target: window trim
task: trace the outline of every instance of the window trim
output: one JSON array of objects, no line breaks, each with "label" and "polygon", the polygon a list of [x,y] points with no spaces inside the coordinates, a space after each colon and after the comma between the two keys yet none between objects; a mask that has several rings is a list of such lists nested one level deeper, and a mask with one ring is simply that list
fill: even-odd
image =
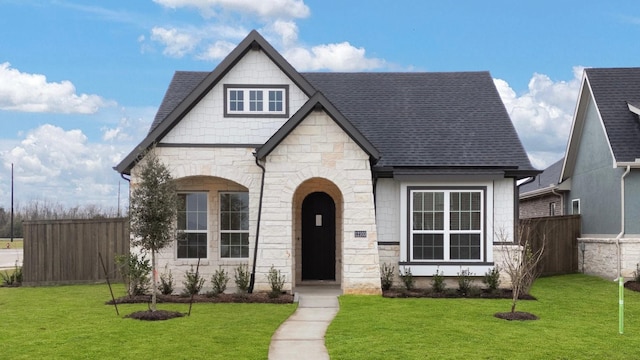
[{"label": "window trim", "polygon": [[[571,204],[571,209],[572,215],[582,214],[581,213],[581,204],[580,199],[572,199]],[[576,203],[577,205],[577,212],[575,211],[576,207]]]},{"label": "window trim", "polygon": [[[206,220],[205,222],[206,226],[206,230],[198,230],[178,229],[178,226],[176,226],[177,233],[197,233],[202,234],[203,232],[206,236],[206,252],[207,256],[200,259],[208,259],[210,254],[209,246],[210,242],[209,230],[210,228],[209,224],[210,218],[210,205],[209,192],[204,190],[200,191],[179,191],[176,193],[180,196],[181,195],[198,194],[206,194]],[[184,257],[178,257],[179,242],[176,242],[175,258],[179,260],[193,260],[198,258]]]},{"label": "window trim", "polygon": [[[488,259],[487,220],[487,186],[406,186],[406,237],[404,240],[406,243],[406,259],[405,264],[426,265],[471,265],[487,263]],[[449,219],[449,215],[445,215],[445,228],[442,233],[445,234],[443,246],[445,247],[444,255],[449,254],[449,258],[432,260],[424,259],[413,259],[413,232],[412,225],[413,221],[412,202],[412,195],[414,191],[446,192],[445,199],[452,192],[479,192],[481,195],[481,214],[480,247],[480,259],[450,259],[450,250],[445,250],[450,244],[450,238],[446,238],[451,234],[450,225],[446,223],[446,219]],[[445,214],[451,210],[445,209]]]},{"label": "window trim", "polygon": [[[241,117],[245,118],[250,117],[277,118],[289,118],[289,85],[241,84],[223,84],[223,97],[224,117]],[[229,111],[229,96],[230,92],[235,90],[241,90],[244,92],[243,99],[243,111]],[[268,92],[271,90],[283,91],[282,105],[283,107],[282,111],[269,111],[269,99]],[[257,90],[263,91],[262,102],[263,111],[250,111],[250,91],[254,91]]]},{"label": "window trim", "polygon": [[[222,257],[222,233],[235,234],[240,234],[247,233],[247,238],[249,241],[250,231],[250,225],[248,222],[246,230],[223,230],[222,227],[221,214],[222,216],[222,203],[221,199],[223,194],[247,194],[247,214],[248,218],[247,221],[249,222],[250,211],[249,196],[249,191],[220,191],[218,194],[218,224],[219,222],[218,231],[218,252],[219,250],[218,256],[220,260],[228,261],[233,260],[241,260],[249,258],[249,250],[246,257],[241,256],[239,257]],[[250,251],[250,240],[247,245],[247,246]]]}]

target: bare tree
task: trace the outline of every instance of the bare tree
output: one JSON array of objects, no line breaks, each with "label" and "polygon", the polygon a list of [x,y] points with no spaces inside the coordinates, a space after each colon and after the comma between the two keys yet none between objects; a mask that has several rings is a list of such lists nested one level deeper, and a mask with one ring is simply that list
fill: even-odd
[{"label": "bare tree", "polygon": [[143,159],[138,163],[137,175],[139,180],[136,184],[132,184],[132,189],[130,201],[130,225],[133,236],[132,245],[140,247],[151,253],[151,260],[153,284],[151,310],[156,312],[156,301],[158,289],[158,283],[156,259],[157,252],[171,243],[176,237],[176,222],[179,202],[175,183],[167,167],[160,161],[155,153],[154,147],[145,154]]},{"label": "bare tree", "polygon": [[[518,229],[518,242],[513,242],[513,245],[503,245],[504,258],[502,267],[510,278],[512,289],[512,298],[511,313],[514,313],[519,299],[523,295],[528,294],[534,282],[541,275],[541,267],[539,266],[543,257],[546,244],[546,231],[534,234],[532,228],[530,221],[520,222]],[[503,228],[496,234],[502,243],[506,243],[511,242]],[[534,236],[538,237],[538,242],[539,246],[534,247]]]}]

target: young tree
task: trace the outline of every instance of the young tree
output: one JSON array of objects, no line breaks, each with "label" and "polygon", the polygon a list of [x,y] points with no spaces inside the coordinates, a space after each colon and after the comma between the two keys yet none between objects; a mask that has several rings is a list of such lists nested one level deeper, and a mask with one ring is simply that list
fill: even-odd
[{"label": "young tree", "polygon": [[[518,243],[503,246],[504,258],[502,267],[510,278],[512,289],[512,298],[511,313],[515,313],[518,300],[520,296],[528,294],[534,282],[540,275],[541,266],[539,266],[543,258],[546,244],[546,233],[543,229],[540,234],[533,234],[532,225],[530,221],[524,221],[519,224],[518,230],[519,246]],[[502,230],[497,237],[504,243],[509,242],[507,237]],[[537,240],[534,246],[534,236]]]},{"label": "young tree", "polygon": [[174,181],[167,167],[160,161],[155,153],[155,148],[151,148],[144,156],[138,165],[136,170],[138,183],[132,184],[132,191],[130,199],[130,226],[133,236],[132,245],[139,247],[151,253],[151,260],[153,284],[151,310],[155,312],[158,283],[156,257],[157,252],[167,246],[175,239],[176,231],[175,227],[179,202]]}]

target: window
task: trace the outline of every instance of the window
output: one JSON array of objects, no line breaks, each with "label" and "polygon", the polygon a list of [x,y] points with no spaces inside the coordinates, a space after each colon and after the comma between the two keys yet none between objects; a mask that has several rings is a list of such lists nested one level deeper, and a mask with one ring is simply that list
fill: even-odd
[{"label": "window", "polygon": [[224,85],[225,105],[226,103],[224,116],[266,116],[287,117],[288,113],[287,108],[288,86],[273,86],[255,85],[251,86],[229,85]]},{"label": "window", "polygon": [[549,205],[549,216],[555,216],[556,214],[556,204],[555,202],[551,202]]},{"label": "window", "polygon": [[581,209],[580,206],[580,200],[578,199],[573,199],[572,202],[572,214],[580,214]]},{"label": "window", "polygon": [[410,213],[410,257],[412,261],[480,261],[483,256],[483,192],[479,190],[466,190],[462,191],[410,189],[409,193]]},{"label": "window", "polygon": [[249,250],[249,201],[248,193],[244,192],[239,192],[235,193],[220,193],[220,252],[222,258],[248,258]]},{"label": "window", "polygon": [[178,195],[180,203],[180,209],[178,213],[178,230],[180,234],[177,245],[177,258],[207,258],[207,193],[200,192],[198,193],[187,193]]}]

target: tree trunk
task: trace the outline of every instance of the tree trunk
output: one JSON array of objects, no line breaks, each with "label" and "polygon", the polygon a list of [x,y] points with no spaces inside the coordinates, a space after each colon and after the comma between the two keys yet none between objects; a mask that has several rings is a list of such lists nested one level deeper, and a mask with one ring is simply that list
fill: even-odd
[{"label": "tree trunk", "polygon": [[152,284],[153,282],[152,289],[152,298],[150,310],[152,311],[156,311],[156,305],[157,295],[156,295],[158,287],[157,281],[156,262],[156,253],[153,249],[151,252],[152,263],[151,261],[152,267],[152,277],[153,279]]}]

